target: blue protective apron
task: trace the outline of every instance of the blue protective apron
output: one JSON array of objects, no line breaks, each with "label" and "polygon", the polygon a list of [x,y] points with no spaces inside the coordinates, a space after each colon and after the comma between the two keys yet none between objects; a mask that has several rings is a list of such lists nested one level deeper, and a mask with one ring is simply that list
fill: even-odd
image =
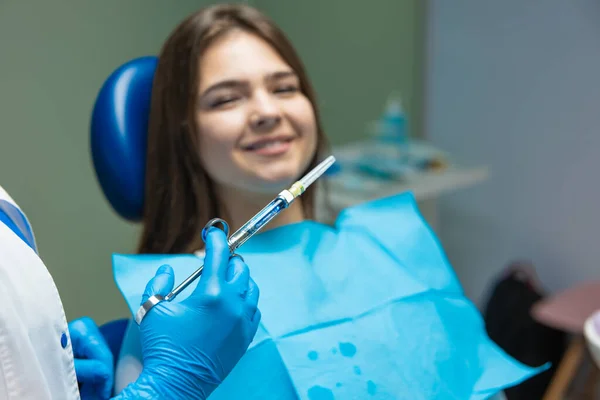
[{"label": "blue protective apron", "polygon": [[[348,208],[341,213],[334,227],[307,221],[270,230],[253,237],[238,251],[244,258],[260,290],[261,326],[248,352],[210,399],[296,399],[319,400],[346,399],[461,399],[485,399],[536,374],[547,367],[530,368],[512,359],[488,338],[480,312],[466,297],[438,241],[419,213],[412,194],[403,194]],[[159,266],[167,262],[174,267],[177,284],[201,265],[202,260],[192,255],[113,255],[115,279],[133,314],[139,306],[146,281],[150,280]],[[194,283],[174,301],[182,301],[194,289]]]}]

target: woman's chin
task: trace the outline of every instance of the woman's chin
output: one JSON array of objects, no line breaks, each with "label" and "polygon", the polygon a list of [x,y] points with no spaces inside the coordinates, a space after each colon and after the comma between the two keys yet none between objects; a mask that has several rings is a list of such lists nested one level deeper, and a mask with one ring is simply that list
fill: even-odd
[{"label": "woman's chin", "polygon": [[284,174],[286,175],[274,175],[257,177],[254,184],[252,188],[255,191],[262,193],[277,193],[282,190],[287,188],[293,184],[298,178],[296,175]]}]

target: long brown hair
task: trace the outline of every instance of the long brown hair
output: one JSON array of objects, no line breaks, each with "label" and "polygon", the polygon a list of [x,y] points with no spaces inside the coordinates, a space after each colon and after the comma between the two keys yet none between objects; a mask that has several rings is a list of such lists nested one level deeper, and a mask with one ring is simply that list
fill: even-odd
[{"label": "long brown hair", "polygon": [[[213,183],[200,162],[197,128],[194,119],[196,106],[200,59],[208,47],[218,38],[233,30],[242,30],[256,35],[270,44],[297,74],[300,82],[300,89],[313,105],[317,127],[317,149],[308,169],[315,166],[327,145],[318,110],[315,93],[301,60],[291,43],[282,31],[267,17],[254,8],[241,5],[217,5],[202,9],[183,20],[170,35],[161,50],[154,79],[148,132],[143,229],[138,248],[139,253],[188,253],[204,247],[200,237],[201,229],[209,219],[223,216],[219,214],[218,202]],[[306,218],[314,218],[315,188],[311,186],[301,198]]]}]

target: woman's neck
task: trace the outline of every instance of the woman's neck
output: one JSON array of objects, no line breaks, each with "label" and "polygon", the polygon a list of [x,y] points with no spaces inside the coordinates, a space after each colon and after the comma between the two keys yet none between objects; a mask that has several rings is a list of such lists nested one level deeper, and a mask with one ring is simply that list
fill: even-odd
[{"label": "woman's neck", "polygon": [[[275,195],[271,195],[243,192],[231,188],[219,187],[216,192],[220,202],[220,214],[224,216],[227,222],[230,226],[231,234],[238,229],[275,198]],[[302,205],[301,198],[298,198],[285,210],[272,220],[269,224],[262,228],[263,231],[286,225],[303,221],[305,217],[304,211]]]}]

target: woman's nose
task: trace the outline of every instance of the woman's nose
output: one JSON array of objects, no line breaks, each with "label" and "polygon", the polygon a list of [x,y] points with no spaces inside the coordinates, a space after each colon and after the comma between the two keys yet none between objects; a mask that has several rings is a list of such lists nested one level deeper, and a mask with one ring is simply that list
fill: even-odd
[{"label": "woman's nose", "polygon": [[261,94],[256,96],[253,109],[250,118],[250,122],[254,130],[261,132],[267,132],[279,125],[282,119],[281,111],[275,99],[274,99],[268,94]]}]

